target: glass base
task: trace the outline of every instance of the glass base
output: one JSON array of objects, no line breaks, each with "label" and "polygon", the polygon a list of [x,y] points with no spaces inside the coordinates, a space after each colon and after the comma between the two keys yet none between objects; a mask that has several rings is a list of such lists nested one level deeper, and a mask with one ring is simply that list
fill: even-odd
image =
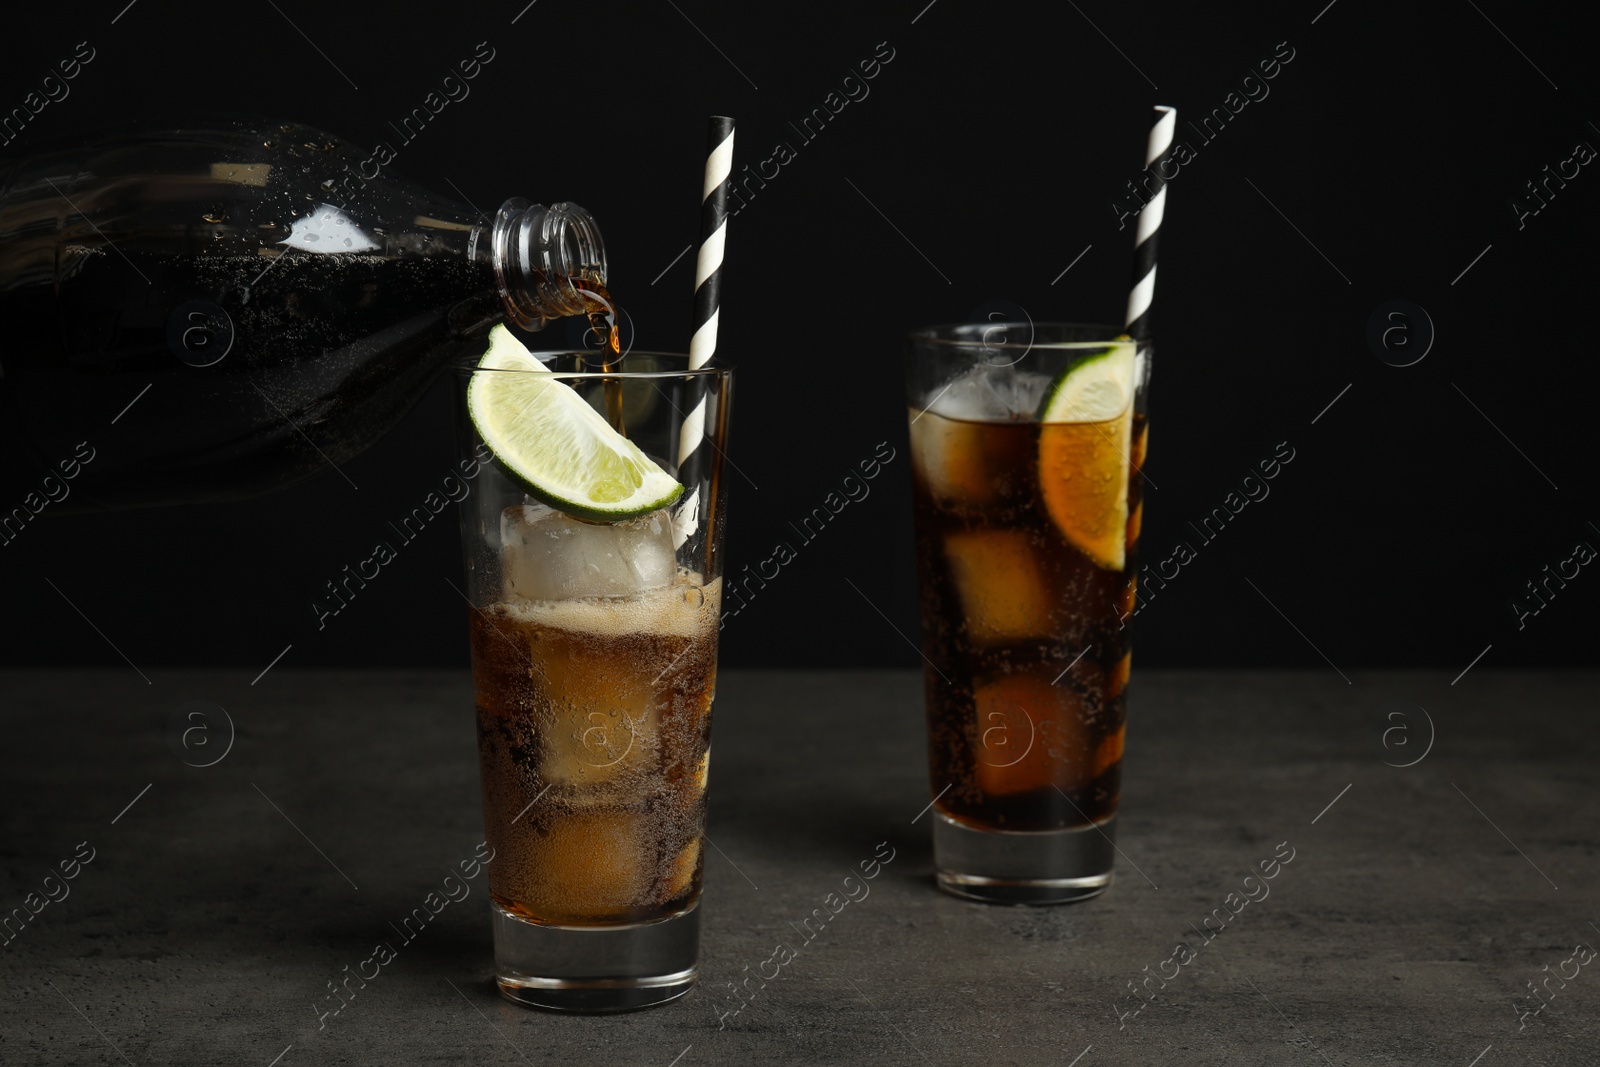
[{"label": "glass base", "polygon": [[1101,894],[1113,881],[1115,814],[1097,825],[1054,831],[993,831],[974,829],[936,811],[933,827],[936,882],[941,890],[959,897],[989,903],[1021,905],[1044,905],[1082,901]]},{"label": "glass base", "polygon": [[604,927],[553,926],[533,923],[492,903],[497,987],[503,996],[514,1002],[550,1010],[589,1013],[632,1011],[671,1001],[687,992],[696,981],[700,918],[697,904],[686,911],[654,922]]}]

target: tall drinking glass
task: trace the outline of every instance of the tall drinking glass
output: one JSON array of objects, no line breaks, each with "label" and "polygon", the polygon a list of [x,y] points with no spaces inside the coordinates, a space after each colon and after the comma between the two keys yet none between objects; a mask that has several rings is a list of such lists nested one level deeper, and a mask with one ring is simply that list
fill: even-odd
[{"label": "tall drinking glass", "polygon": [[995,903],[1042,904],[1080,900],[1101,893],[1111,882],[1130,658],[1128,618],[1133,608],[1151,346],[1122,339],[1116,327],[1034,323],[986,324],[924,328],[911,334],[907,380],[922,621],[936,876],[939,887],[958,896]]},{"label": "tall drinking glass", "polygon": [[[672,1000],[696,981],[705,802],[720,609],[724,499],[723,465],[732,371],[715,365],[690,371],[686,356],[631,352],[602,372],[582,370],[591,353],[535,353],[641,449],[686,486],[676,503],[641,518],[610,524],[576,519],[529,496],[485,445],[465,408],[466,385],[472,374],[539,373],[526,370],[462,371],[458,425],[465,464],[482,465],[461,512],[487,843],[495,851],[488,867],[498,987],[512,1001],[553,1009],[594,1012],[628,1010]],[[680,423],[703,396],[706,404],[704,440],[680,469]]]}]

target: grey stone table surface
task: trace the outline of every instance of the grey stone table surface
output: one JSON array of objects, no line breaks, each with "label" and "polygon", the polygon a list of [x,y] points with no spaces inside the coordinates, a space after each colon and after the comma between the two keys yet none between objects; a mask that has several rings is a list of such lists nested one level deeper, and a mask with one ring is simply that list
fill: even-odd
[{"label": "grey stone table surface", "polygon": [[[1063,908],[1001,908],[959,901],[932,888],[919,678],[910,673],[725,673],[718,688],[701,986],[671,1005],[631,1015],[572,1018],[514,1007],[494,993],[484,878],[406,944],[394,930],[482,840],[467,672],[297,672],[277,669],[252,686],[244,672],[36,671],[0,672],[0,916],[0,1065],[39,1064],[534,1064],[690,1067],[706,1064],[1102,1065],[1107,1064],[1600,1064],[1600,966],[1586,966],[1600,940],[1595,788],[1597,673],[1394,673],[1135,673],[1115,886],[1100,899]],[[772,981],[729,985],[750,977],[883,841],[894,857]],[[387,938],[398,955],[346,1003],[328,992]],[[1259,862],[1292,854],[1269,883],[1244,881]]]}]

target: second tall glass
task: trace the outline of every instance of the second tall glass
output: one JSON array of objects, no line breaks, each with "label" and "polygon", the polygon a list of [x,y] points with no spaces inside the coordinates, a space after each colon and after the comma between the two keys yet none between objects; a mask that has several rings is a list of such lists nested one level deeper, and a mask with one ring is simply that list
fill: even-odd
[{"label": "second tall glass", "polygon": [[921,601],[936,874],[939,887],[958,896],[997,903],[1044,904],[1084,899],[1102,892],[1111,880],[1130,658],[1128,620],[1134,606],[1136,546],[1142,511],[1142,466],[1147,435],[1144,402],[1151,346],[1127,340],[1113,327],[1020,323],[925,328],[912,335],[907,381]]}]

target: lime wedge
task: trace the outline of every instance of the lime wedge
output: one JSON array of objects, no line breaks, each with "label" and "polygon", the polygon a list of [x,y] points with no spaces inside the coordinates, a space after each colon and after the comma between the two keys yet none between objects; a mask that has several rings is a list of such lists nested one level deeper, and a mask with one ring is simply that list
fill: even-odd
[{"label": "lime wedge", "polygon": [[1125,569],[1128,532],[1128,496],[1132,464],[1130,456],[1133,399],[1134,343],[1118,340],[1104,350],[1087,355],[1061,373],[1048,390],[1040,408],[1039,471],[1041,493],[1048,514],[1066,540],[1098,566],[1115,572]]},{"label": "lime wedge", "polygon": [[1123,413],[1133,398],[1134,388],[1133,380],[1135,345],[1131,340],[1119,340],[1109,344],[1104,350],[1083,356],[1057,377],[1048,389],[1039,409],[1039,422],[1097,422],[1112,419]]},{"label": "lime wedge", "polygon": [[467,386],[468,413],[479,435],[507,471],[528,494],[557,509],[584,519],[617,521],[647,514],[675,502],[684,487],[614,428],[569,385],[552,375],[503,324],[490,331],[489,346]]}]

